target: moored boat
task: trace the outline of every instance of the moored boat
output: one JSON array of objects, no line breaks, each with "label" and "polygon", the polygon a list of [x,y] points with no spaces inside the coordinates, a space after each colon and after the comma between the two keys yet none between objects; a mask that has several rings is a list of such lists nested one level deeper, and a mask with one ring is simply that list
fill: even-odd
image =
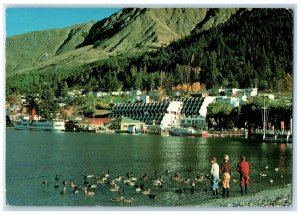
[{"label": "moored boat", "polygon": [[193,128],[185,128],[177,127],[173,127],[169,130],[169,134],[172,136],[187,136],[204,137],[208,137],[208,135],[207,131],[200,130],[196,130]]},{"label": "moored boat", "polygon": [[15,121],[13,124],[15,129],[20,130],[37,130],[54,131],[64,131],[65,129],[65,122],[62,120],[53,120],[49,121],[37,120],[23,120],[19,121]]}]

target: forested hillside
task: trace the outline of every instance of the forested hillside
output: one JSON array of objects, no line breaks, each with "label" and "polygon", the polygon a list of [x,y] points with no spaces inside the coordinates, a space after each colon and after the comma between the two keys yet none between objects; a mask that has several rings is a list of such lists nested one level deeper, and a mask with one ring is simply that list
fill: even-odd
[{"label": "forested hillside", "polygon": [[[150,52],[131,55],[119,55],[85,64],[72,67],[58,68],[54,71],[50,70],[35,71],[30,73],[23,73],[7,77],[7,93],[20,93],[37,92],[45,87],[54,89],[56,95],[59,95],[68,88],[85,88],[89,90],[109,90],[137,88],[144,89],[153,89],[160,86],[168,90],[181,84],[191,84],[197,82],[201,83],[202,88],[223,87],[258,87],[262,90],[272,89],[277,90],[291,90],[293,63],[293,13],[286,9],[241,9],[237,10],[223,9],[209,9],[193,29],[191,34],[158,49]],[[95,37],[88,35],[81,45],[92,44],[97,45],[97,41],[102,44],[101,37]]]}]

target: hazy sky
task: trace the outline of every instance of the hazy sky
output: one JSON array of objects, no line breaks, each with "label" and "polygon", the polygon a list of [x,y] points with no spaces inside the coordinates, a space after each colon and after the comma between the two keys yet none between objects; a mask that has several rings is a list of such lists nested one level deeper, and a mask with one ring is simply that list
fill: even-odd
[{"label": "hazy sky", "polygon": [[98,21],[113,14],[122,8],[26,8],[22,7],[16,8],[11,7],[6,9],[6,35],[7,37],[19,34],[40,30],[44,30],[54,28],[61,28],[73,25],[87,22],[92,21]]}]

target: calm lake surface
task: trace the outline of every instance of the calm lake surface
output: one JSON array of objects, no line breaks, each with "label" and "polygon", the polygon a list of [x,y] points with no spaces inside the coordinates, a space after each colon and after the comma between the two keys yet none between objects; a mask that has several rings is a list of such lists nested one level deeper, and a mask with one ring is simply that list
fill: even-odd
[{"label": "calm lake surface", "polygon": [[[225,153],[229,154],[233,172],[231,183],[231,196],[239,196],[239,186],[238,182],[239,176],[236,170],[240,154],[246,154],[251,167],[249,193],[254,193],[266,189],[270,189],[292,183],[292,144],[276,144],[272,143],[264,144],[247,141],[243,139],[223,138],[204,138],[160,136],[108,134],[72,133],[60,133],[37,131],[18,131],[11,128],[6,128],[6,205],[23,206],[106,206],[111,207],[130,206],[126,203],[111,202],[110,198],[119,198],[120,194],[110,191],[111,185],[107,184],[98,184],[95,196],[85,196],[82,190],[76,194],[72,193],[69,185],[67,194],[61,195],[63,189],[62,180],[76,181],[78,185],[83,183],[83,173],[100,175],[110,170],[109,180],[113,180],[120,174],[124,176],[129,172],[134,172],[134,177],[139,178],[145,174],[149,174],[149,180],[138,183],[144,183],[146,189],[151,189],[151,193],[156,194],[156,200],[135,191],[135,187],[123,183],[125,177],[118,183],[125,198],[135,198],[131,206],[165,207],[182,206],[194,207],[214,197],[209,189],[209,180],[197,183],[194,193],[190,192],[191,180],[188,184],[173,182],[170,178],[178,171],[181,178],[194,180],[196,176],[204,175],[210,172],[211,165],[210,158],[216,156],[220,166]],[[149,181],[159,176],[163,178],[164,184],[162,188],[154,185]],[[54,188],[56,174],[60,177],[59,188]],[[180,186],[186,190],[181,195],[175,192]],[[45,178],[49,181],[47,185],[41,184]],[[259,173],[268,175],[263,178]],[[88,182],[95,183],[90,178]],[[269,183],[271,178],[274,183]],[[221,183],[218,189],[222,189]],[[274,170],[279,167],[279,171]],[[155,171],[160,173],[155,175]]]}]

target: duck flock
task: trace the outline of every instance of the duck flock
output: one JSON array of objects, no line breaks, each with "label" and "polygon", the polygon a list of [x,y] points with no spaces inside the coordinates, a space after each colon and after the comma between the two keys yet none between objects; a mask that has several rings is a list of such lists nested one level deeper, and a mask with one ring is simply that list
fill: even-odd
[{"label": "duck flock", "polygon": [[[193,176],[190,168],[184,173],[177,172],[171,173],[167,170],[160,172],[155,170],[152,174],[145,173],[141,175],[137,176],[137,174],[132,171],[124,174],[117,173],[115,174],[108,170],[104,173],[98,175],[94,174],[82,174],[82,178],[80,181],[70,180],[61,175],[55,175],[51,181],[46,178],[42,181],[43,186],[53,186],[55,191],[60,193],[61,195],[76,194],[82,194],[86,196],[92,196],[100,195],[105,190],[112,193],[111,197],[108,201],[118,203],[126,203],[130,204],[135,201],[136,197],[139,195],[148,197],[149,199],[158,200],[161,193],[166,191],[175,193],[179,195],[185,193],[193,194],[196,192],[208,192],[210,185],[210,174],[198,175]],[[191,177],[187,178],[182,176],[187,174],[188,172]],[[135,198],[132,197],[134,193]]]},{"label": "duck flock", "polygon": [[[106,200],[111,202],[131,205],[139,196],[145,196],[153,200],[160,200],[160,195],[164,192],[174,192],[175,195],[201,193],[207,193],[210,189],[210,174],[206,173],[201,175],[194,175],[190,167],[184,172],[176,172],[172,173],[167,170],[160,172],[156,170],[151,174],[146,173],[139,175],[132,171],[124,174],[117,173],[113,173],[109,170],[98,175],[85,173],[81,175],[82,179],[77,181],[73,179],[63,178],[66,176],[60,175],[55,175],[51,181],[46,178],[42,181],[43,186],[53,186],[55,192],[65,195],[71,194],[89,196],[93,197],[101,194],[105,189],[105,193],[111,193],[111,196]],[[238,186],[239,179],[231,177],[231,184],[237,184],[234,186]],[[264,178],[266,176],[263,172],[258,175]],[[220,184],[219,188],[221,189],[222,180],[218,180]],[[269,183],[273,183],[272,178]],[[278,172],[277,168],[274,172]],[[190,177],[183,177],[188,175]]]}]

